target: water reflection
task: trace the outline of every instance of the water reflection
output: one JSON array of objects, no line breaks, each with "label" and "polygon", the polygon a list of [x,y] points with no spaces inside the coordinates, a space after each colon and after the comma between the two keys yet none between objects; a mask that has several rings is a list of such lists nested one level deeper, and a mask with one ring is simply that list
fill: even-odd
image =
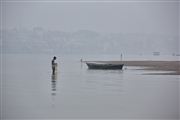
[{"label": "water reflection", "polygon": [[82,87],[85,92],[92,93],[96,93],[104,95],[118,95],[118,96],[123,94],[124,92],[124,77],[123,70],[102,70],[86,69],[83,81],[83,85]]},{"label": "water reflection", "polygon": [[55,100],[57,88],[56,85],[57,87],[57,74],[55,71],[54,75],[52,72],[51,79],[51,94],[52,98],[51,96],[52,100],[52,108],[55,108]]},{"label": "water reflection", "polygon": [[51,89],[52,93],[51,94],[52,96],[56,96],[56,92],[57,88],[56,90],[57,78],[57,73],[53,74],[51,76]]}]

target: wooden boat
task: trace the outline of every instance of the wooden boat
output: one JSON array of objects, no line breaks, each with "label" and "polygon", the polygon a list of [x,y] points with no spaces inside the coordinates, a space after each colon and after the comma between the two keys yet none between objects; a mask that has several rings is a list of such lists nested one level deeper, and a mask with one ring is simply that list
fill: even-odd
[{"label": "wooden boat", "polygon": [[86,62],[87,65],[89,69],[108,69],[113,70],[122,69],[124,64],[114,64],[104,63],[90,62]]}]

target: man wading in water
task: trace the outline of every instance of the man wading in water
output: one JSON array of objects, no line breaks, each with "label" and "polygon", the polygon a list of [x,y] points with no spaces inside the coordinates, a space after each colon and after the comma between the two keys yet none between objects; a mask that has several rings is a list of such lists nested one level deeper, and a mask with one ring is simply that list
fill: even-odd
[{"label": "man wading in water", "polygon": [[52,60],[52,74],[54,75],[57,68],[55,67],[57,67],[57,63],[55,63],[56,57],[54,56]]}]

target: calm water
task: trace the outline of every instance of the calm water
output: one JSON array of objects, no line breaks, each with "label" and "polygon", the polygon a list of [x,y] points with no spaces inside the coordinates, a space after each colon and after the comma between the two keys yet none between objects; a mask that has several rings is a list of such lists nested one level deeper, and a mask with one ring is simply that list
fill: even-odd
[{"label": "calm water", "polygon": [[51,64],[52,55],[3,55],[3,64],[2,66],[3,70],[1,74],[2,79],[1,86],[2,90],[1,93],[1,109],[2,107],[1,115],[2,119],[63,119],[67,118],[72,119],[76,118],[77,119],[83,118],[92,119],[155,119],[161,119],[178,120],[179,116],[179,76],[173,75],[143,75],[143,73],[152,72],[157,72],[155,71],[149,71],[137,70],[133,67],[127,67],[127,69],[121,70],[88,70],[86,65],[80,63],[78,59],[73,59],[69,57],[58,57],[58,71],[56,75],[52,76],[51,71]]}]

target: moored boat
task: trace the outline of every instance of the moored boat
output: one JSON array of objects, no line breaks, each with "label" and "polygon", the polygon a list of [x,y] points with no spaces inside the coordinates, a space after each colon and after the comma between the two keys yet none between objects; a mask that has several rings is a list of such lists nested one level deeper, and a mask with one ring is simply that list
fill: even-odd
[{"label": "moored boat", "polygon": [[113,70],[122,69],[124,64],[114,64],[106,63],[92,62],[86,62],[87,65],[89,69],[108,69]]}]

